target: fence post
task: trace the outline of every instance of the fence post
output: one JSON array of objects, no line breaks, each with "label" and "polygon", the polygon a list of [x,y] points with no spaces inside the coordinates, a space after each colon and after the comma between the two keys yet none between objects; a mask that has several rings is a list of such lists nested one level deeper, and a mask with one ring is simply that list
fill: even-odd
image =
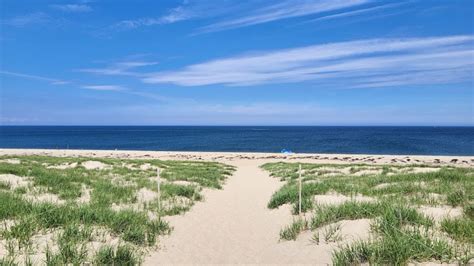
[{"label": "fence post", "polygon": [[161,217],[161,198],[160,183],[161,183],[160,176],[160,168],[157,168],[157,183],[158,199],[158,210]]},{"label": "fence post", "polygon": [[302,180],[301,176],[302,178],[301,171],[302,171],[301,168],[301,164],[299,164],[299,214],[301,217],[302,205]]}]

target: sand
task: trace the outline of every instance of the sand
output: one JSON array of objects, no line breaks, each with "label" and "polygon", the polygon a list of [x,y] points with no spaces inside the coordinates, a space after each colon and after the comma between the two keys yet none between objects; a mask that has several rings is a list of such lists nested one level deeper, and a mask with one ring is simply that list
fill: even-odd
[{"label": "sand", "polygon": [[361,195],[355,195],[351,197],[343,195],[344,194],[334,193],[329,193],[325,195],[316,195],[315,194],[314,199],[317,204],[324,205],[337,205],[342,204],[349,201],[362,202],[373,202],[376,200],[375,199]]},{"label": "sand", "polygon": [[29,185],[30,183],[26,177],[17,176],[12,174],[0,174],[0,182],[3,182],[9,184],[11,189],[15,189],[21,187],[25,187]]},{"label": "sand", "polygon": [[459,207],[454,208],[450,206],[435,206],[437,207],[429,206],[421,206],[418,210],[422,213],[433,218],[435,221],[439,222],[443,220],[445,218],[456,218],[462,216],[463,212],[463,208]]},{"label": "sand", "polygon": [[89,170],[96,169],[100,170],[109,168],[111,167],[101,162],[97,161],[86,161],[81,163],[82,166]]},{"label": "sand", "polygon": [[[166,217],[174,228],[171,234],[160,239],[158,248],[150,253],[144,260],[144,265],[173,264],[292,264],[326,265],[331,263],[332,253],[341,243],[324,243],[316,244],[311,241],[312,233],[307,231],[299,235],[296,241],[279,241],[279,232],[285,226],[291,223],[294,218],[291,214],[290,206],[285,205],[273,211],[266,207],[271,195],[284,184],[277,179],[270,177],[268,173],[258,167],[264,163],[279,161],[340,164],[348,163],[385,164],[398,164],[402,165],[425,164],[436,166],[451,166],[474,167],[474,157],[460,156],[405,156],[373,155],[317,154],[297,154],[291,155],[264,153],[178,152],[128,151],[62,150],[42,150],[0,149],[0,155],[30,155],[109,158],[130,158],[173,160],[201,160],[223,162],[237,167],[233,176],[229,177],[222,190],[204,189],[205,200],[197,203],[191,210],[183,215]],[[346,235],[344,242],[368,238],[370,221],[365,219],[341,222],[341,234]],[[350,199],[331,195],[325,195],[319,200],[326,201],[343,202]],[[91,160],[85,166],[97,169],[104,169],[107,165]],[[145,201],[155,197],[151,192],[141,191],[140,198]],[[445,216],[444,210],[425,209],[433,216]]]},{"label": "sand", "polygon": [[[61,157],[81,157],[140,159],[189,160],[196,160],[219,161],[223,162],[245,160],[258,160],[260,163],[282,161],[293,161],[313,163],[343,164],[352,163],[381,164],[409,165],[418,164],[427,164],[435,166],[455,166],[474,167],[474,156],[442,156],[408,155],[379,155],[325,154],[297,154],[289,155],[278,153],[246,153],[224,152],[182,152],[152,151],[88,150],[31,149],[0,149],[0,155],[37,155]],[[94,163],[90,165],[99,169],[108,166]]]},{"label": "sand", "polygon": [[77,163],[73,163],[69,164],[70,163],[63,163],[65,164],[53,165],[49,166],[46,168],[53,169],[60,169],[62,170],[67,169],[74,168],[78,165]]},{"label": "sand", "polygon": [[259,169],[260,162],[248,160],[243,160],[230,163],[238,168],[234,175],[227,181],[222,190],[206,190],[206,200],[195,205],[191,211],[181,216],[174,216],[168,218],[174,229],[171,235],[162,239],[160,243],[160,249],[145,259],[144,265],[169,264],[242,264],[269,263],[274,264],[299,263],[312,264],[316,262],[324,264],[331,261],[330,247],[323,245],[319,247],[310,243],[308,239],[304,239],[294,242],[279,242],[279,233],[281,228],[292,221],[290,208],[286,206],[276,210],[269,210],[266,206],[270,197],[282,184],[276,179],[269,177],[267,173]]}]

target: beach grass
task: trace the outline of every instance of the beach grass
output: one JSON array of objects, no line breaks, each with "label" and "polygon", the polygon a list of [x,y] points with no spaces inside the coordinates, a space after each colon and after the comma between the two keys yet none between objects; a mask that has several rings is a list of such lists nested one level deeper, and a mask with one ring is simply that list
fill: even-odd
[{"label": "beach grass", "polygon": [[[305,225],[297,219],[291,224],[281,230],[280,236],[281,240],[295,240],[302,231],[309,230],[314,232],[310,241],[317,244],[323,240],[327,242],[340,242],[333,254],[333,265],[352,265],[367,263],[379,265],[392,264],[398,265],[413,262],[428,262],[432,261],[466,263],[473,258],[474,221],[473,216],[474,188],[474,168],[436,167],[425,165],[375,165],[353,164],[302,164],[301,174],[302,184],[302,210],[309,219]],[[285,182],[283,186],[273,194],[268,203],[268,208],[273,209],[286,204],[292,205],[293,214],[298,214],[298,193],[299,163],[290,163],[278,162],[265,164],[261,167],[270,172],[271,176]],[[340,221],[352,221],[360,219],[370,219],[371,223],[370,227],[369,238],[355,241],[345,241],[339,233]],[[423,212],[423,209],[445,211],[446,215],[440,220],[428,213]],[[334,202],[319,202],[327,196]],[[450,217],[449,213],[458,213],[457,217]]]},{"label": "beach grass", "polygon": [[308,227],[308,222],[305,220],[301,218],[297,218],[289,225],[280,231],[280,238],[286,240],[295,240],[299,234],[301,232],[307,229]]},{"label": "beach grass", "polygon": [[[27,264],[42,261],[49,265],[62,265],[67,264],[78,265],[89,263],[116,265],[133,265],[139,262],[148,248],[155,245],[158,236],[170,233],[172,228],[161,217],[178,214],[188,211],[195,202],[203,199],[201,192],[203,188],[220,188],[227,177],[234,171],[233,167],[218,163],[208,162],[112,159],[106,158],[78,158],[35,156],[2,156],[0,160],[0,239],[8,254],[2,258],[1,265],[18,264]],[[160,198],[158,192],[157,168],[161,168]]]}]

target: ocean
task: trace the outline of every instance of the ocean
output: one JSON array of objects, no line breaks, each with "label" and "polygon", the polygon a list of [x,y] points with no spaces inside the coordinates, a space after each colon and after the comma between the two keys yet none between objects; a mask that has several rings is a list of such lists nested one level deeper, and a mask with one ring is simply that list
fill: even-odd
[{"label": "ocean", "polygon": [[245,152],[279,152],[285,149],[297,153],[322,153],[424,155],[474,155],[474,127],[372,127],[346,126],[342,127],[330,126],[0,126],[0,148],[37,148],[60,149],[80,149],[174,151],[222,151]]}]

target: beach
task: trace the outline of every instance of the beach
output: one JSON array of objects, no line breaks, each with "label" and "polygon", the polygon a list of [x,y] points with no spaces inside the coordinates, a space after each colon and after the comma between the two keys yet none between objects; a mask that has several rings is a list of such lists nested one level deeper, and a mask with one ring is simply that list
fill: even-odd
[{"label": "beach", "polygon": [[441,1],[303,0],[257,1],[222,1],[174,0],[160,1],[26,0],[0,0],[0,164],[0,266],[115,265],[474,265],[474,0]]},{"label": "beach", "polygon": [[421,155],[380,155],[358,154],[329,154],[295,153],[291,154],[273,153],[228,152],[191,152],[185,151],[181,152],[169,151],[138,151],[116,150],[79,150],[57,149],[0,149],[0,155],[36,155],[60,157],[88,157],[107,158],[130,159],[152,159],[175,160],[200,160],[226,162],[230,161],[235,163],[248,160],[254,160],[262,163],[285,160],[309,163],[319,163],[342,164],[346,163],[395,164],[425,164],[442,165],[463,166],[470,167],[474,166],[474,156],[443,156]]},{"label": "beach", "polygon": [[[149,159],[189,161],[212,161],[226,164],[235,167],[235,172],[226,180],[221,189],[203,189],[204,200],[196,203],[191,210],[181,215],[163,217],[173,228],[172,234],[160,237],[158,243],[144,258],[144,265],[169,264],[316,264],[324,265],[330,264],[333,252],[342,245],[351,243],[357,240],[366,240],[370,238],[370,219],[343,220],[339,233],[344,236],[342,241],[324,243],[316,245],[311,244],[312,232],[303,232],[293,241],[282,241],[279,236],[281,229],[299,217],[292,214],[290,205],[286,204],[274,209],[267,208],[268,201],[277,190],[285,184],[260,167],[265,164],[283,162],[333,165],[350,164],[411,166],[414,173],[434,167],[474,167],[474,156],[408,156],[329,154],[303,154],[195,152],[130,151],[82,150],[0,149],[0,156],[19,156],[32,155],[58,157],[110,158],[127,160],[136,159]],[[451,215],[458,216],[460,211],[458,207],[446,209],[433,207],[428,213],[442,217]],[[335,193],[319,198],[329,204],[336,204],[346,201],[347,197]],[[425,168],[417,168],[416,165],[424,165]]]}]

